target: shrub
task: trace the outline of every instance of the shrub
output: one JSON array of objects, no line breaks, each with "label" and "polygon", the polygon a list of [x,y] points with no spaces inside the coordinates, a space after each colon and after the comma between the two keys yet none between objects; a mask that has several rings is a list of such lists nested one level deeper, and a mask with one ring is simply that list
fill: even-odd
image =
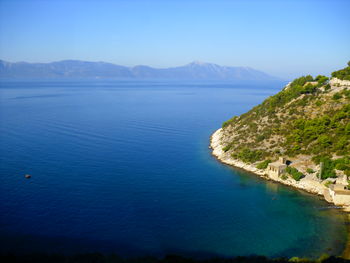
[{"label": "shrub", "polygon": [[266,160],[262,162],[259,163],[256,167],[259,169],[266,169],[269,163],[271,163],[271,160],[267,159],[269,160]]},{"label": "shrub", "polygon": [[350,169],[350,167],[347,165],[343,163],[337,163],[335,167],[335,169],[339,170],[344,171],[348,169]]},{"label": "shrub", "polygon": [[345,133],[348,135],[350,135],[350,121],[345,127]]},{"label": "shrub", "polygon": [[345,68],[341,70],[336,71],[332,73],[332,77],[335,77],[342,80],[350,80],[350,66],[348,62],[348,67]]},{"label": "shrub", "polygon": [[313,156],[311,160],[316,164],[318,164],[316,165],[320,164],[323,159],[324,158],[328,158],[331,156],[325,155],[315,155],[317,156]]},{"label": "shrub", "polygon": [[347,157],[340,158],[333,160],[333,161],[335,168],[335,169],[344,171],[344,172],[348,170],[350,170],[350,157],[346,156]]},{"label": "shrub", "polygon": [[349,99],[350,97],[350,90],[348,90],[344,89],[342,93],[344,93],[342,94],[346,96],[345,97]]},{"label": "shrub", "polygon": [[303,88],[305,89],[301,90],[301,94],[309,94],[314,93],[317,89],[317,87],[309,83]]},{"label": "shrub", "polygon": [[332,98],[334,100],[338,100],[342,98],[342,95],[338,92],[334,94]]},{"label": "shrub", "polygon": [[307,173],[311,174],[316,172],[312,169],[310,168],[309,168],[307,168],[306,172],[307,170]]},{"label": "shrub", "polygon": [[224,128],[228,126],[234,122],[235,122],[239,119],[237,118],[239,117],[235,116],[234,117],[226,121],[222,124],[222,128]]},{"label": "shrub", "polygon": [[246,163],[253,163],[262,159],[263,156],[263,152],[260,150],[251,150],[247,148],[243,148],[237,155],[238,159],[239,159]]},{"label": "shrub", "polygon": [[266,139],[265,135],[261,134],[263,135],[259,135],[256,137],[256,141],[258,142],[262,141]]},{"label": "shrub", "polygon": [[320,100],[318,100],[315,102],[316,106],[320,107],[321,106],[325,103],[324,102]]},{"label": "shrub", "polygon": [[328,77],[322,75],[318,75],[315,79],[318,83],[318,85],[322,85],[326,83],[329,79]]},{"label": "shrub", "polygon": [[225,152],[226,152],[232,148],[233,146],[233,142],[232,142],[228,144],[221,149]]},{"label": "shrub", "polygon": [[317,141],[321,147],[326,148],[332,144],[332,142],[329,136],[325,135],[321,135],[318,139]]},{"label": "shrub", "polygon": [[329,178],[336,178],[336,174],[334,170],[335,166],[335,164],[330,158],[326,157],[325,157],[321,159],[322,164],[322,168],[320,174],[321,179],[324,179],[322,180]]},{"label": "shrub", "polygon": [[286,180],[288,178],[286,174],[283,174],[281,177],[282,180]]},{"label": "shrub", "polygon": [[335,145],[335,149],[337,150],[341,150],[345,149],[348,144],[347,139],[346,137],[343,137],[339,138]]},{"label": "shrub", "polygon": [[297,169],[293,167],[289,167],[289,166],[286,168],[286,172],[291,175],[294,180],[298,181],[304,177],[305,177],[305,175],[297,170]]}]

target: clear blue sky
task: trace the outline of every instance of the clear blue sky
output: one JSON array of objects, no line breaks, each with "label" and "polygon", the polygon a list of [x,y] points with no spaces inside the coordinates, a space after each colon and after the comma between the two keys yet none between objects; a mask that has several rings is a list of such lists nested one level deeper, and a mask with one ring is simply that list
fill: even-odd
[{"label": "clear blue sky", "polygon": [[206,0],[152,0],[78,1],[79,0],[61,1],[0,0],[0,58],[9,61],[48,62],[67,59],[75,59],[93,61],[104,61],[129,66],[144,64],[156,67],[164,67],[181,65],[197,60],[231,66],[249,66],[283,78],[289,78],[304,74],[327,74],[336,69],[344,67],[350,58],[350,0],[282,0],[278,1],[250,0],[238,1]]}]

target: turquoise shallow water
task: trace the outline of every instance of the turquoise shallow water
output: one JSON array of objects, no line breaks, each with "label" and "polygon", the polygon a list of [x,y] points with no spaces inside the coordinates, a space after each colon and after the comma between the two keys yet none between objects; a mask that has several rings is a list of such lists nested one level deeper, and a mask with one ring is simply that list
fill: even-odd
[{"label": "turquoise shallow water", "polygon": [[[336,210],[324,209],[328,204],[314,196],[271,182],[265,181],[251,174],[223,165],[213,158],[208,147],[210,134],[229,118],[246,111],[283,86],[279,83],[239,85],[226,83],[144,82],[117,81],[103,82],[2,82],[0,89],[0,230],[1,252],[12,251],[32,252],[37,251],[72,253],[97,251],[117,253],[123,255],[163,255],[167,252],[193,256],[228,256],[257,254],[271,256],[318,256],[324,252],[337,254],[342,250],[346,236],[343,216]],[[30,180],[23,179],[26,173],[33,175]]]}]

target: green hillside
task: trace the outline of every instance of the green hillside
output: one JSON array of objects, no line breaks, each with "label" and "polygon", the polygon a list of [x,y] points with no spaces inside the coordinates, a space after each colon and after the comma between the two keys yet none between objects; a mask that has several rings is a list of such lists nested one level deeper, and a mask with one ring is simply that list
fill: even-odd
[{"label": "green hillside", "polygon": [[309,76],[303,76],[292,81],[280,92],[268,98],[261,104],[253,108],[247,113],[234,117],[223,124],[223,150],[230,153],[233,158],[242,160],[247,163],[255,163],[260,168],[264,168],[270,160],[274,160],[283,155],[293,160],[301,156],[308,158],[315,164],[323,162],[324,168],[319,176],[323,179],[330,177],[336,177],[335,169],[343,171],[350,176],[350,61],[349,66],[341,70],[332,73],[332,79],[320,75],[316,77]]}]

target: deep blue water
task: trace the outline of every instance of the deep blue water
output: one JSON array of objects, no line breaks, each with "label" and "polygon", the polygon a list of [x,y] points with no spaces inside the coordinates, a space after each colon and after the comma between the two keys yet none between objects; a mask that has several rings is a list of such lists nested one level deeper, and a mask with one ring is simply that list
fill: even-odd
[{"label": "deep blue water", "polygon": [[[254,175],[223,165],[213,158],[208,147],[210,134],[229,118],[244,112],[278,90],[282,84],[243,85],[223,83],[139,82],[95,82],[2,82],[0,89],[0,229],[1,251],[31,252],[36,251],[73,253],[94,251],[113,252],[126,256],[145,255],[161,255],[172,252],[188,255],[203,256],[219,255],[224,256],[259,254],[270,256],[316,256],[324,253],[341,253],[346,236],[343,216],[335,210],[322,209],[328,205],[317,197],[260,179]],[[26,173],[33,175],[31,179],[23,178]]]}]

